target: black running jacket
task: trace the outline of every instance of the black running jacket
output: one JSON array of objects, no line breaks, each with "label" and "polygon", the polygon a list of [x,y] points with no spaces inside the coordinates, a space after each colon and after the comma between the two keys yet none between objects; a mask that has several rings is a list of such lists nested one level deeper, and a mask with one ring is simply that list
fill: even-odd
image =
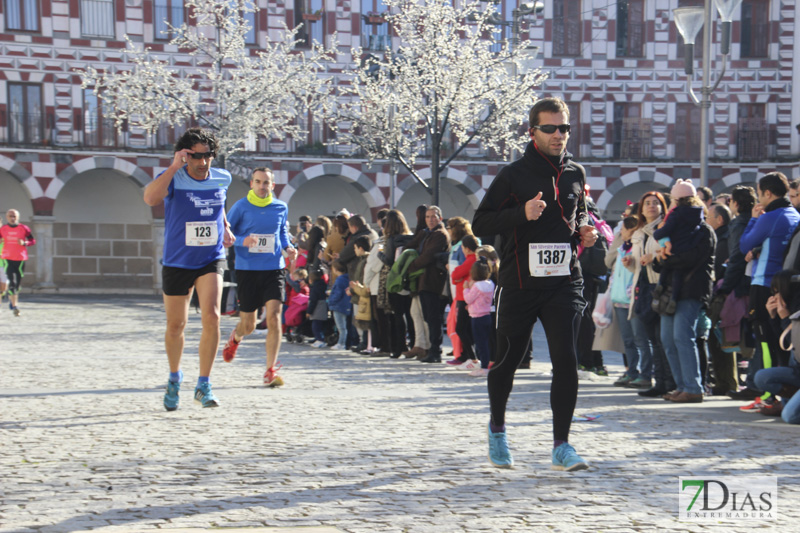
[{"label": "black running jacket", "polygon": [[[584,189],[586,179],[585,168],[571,160],[571,155],[567,151],[559,158],[546,156],[538,151],[534,142],[530,142],[522,158],[502,168],[488,189],[474,216],[472,227],[475,234],[482,237],[496,235],[502,236],[498,285],[502,287],[529,289],[554,289],[566,283],[582,279],[580,266],[577,260],[577,246],[581,239],[577,229],[590,223],[585,204]],[[528,256],[529,243],[570,243],[572,252],[569,276],[534,277],[530,275]],[[547,206],[538,220],[530,221],[526,219],[524,206],[527,201],[534,198],[540,191]]]}]

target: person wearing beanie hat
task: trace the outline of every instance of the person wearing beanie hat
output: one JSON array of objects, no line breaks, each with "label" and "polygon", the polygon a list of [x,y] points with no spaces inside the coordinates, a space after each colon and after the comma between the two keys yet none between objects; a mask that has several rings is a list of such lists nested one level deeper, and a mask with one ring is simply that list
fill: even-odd
[{"label": "person wearing beanie hat", "polygon": [[[694,246],[694,242],[704,218],[704,206],[696,194],[696,189],[690,180],[678,180],[671,189],[671,208],[660,228],[652,234],[662,245],[662,258],[677,253],[681,253],[689,250]],[[669,269],[661,270],[659,283],[654,292],[660,295],[667,283],[665,283],[666,276],[673,275],[672,292],[673,297],[667,306],[667,312],[672,315],[677,304],[675,299],[680,291],[682,284],[683,273]]]},{"label": "person wearing beanie hat", "polygon": [[[704,205],[697,195],[694,187],[689,180],[678,180],[671,190],[672,207],[661,227],[652,233],[656,240],[670,239],[661,252],[661,265],[659,281],[653,292],[654,309],[659,302],[663,293],[670,286],[672,291],[666,309],[662,309],[662,325],[667,320],[668,326],[662,328],[662,341],[668,361],[678,388],[674,393],[665,395],[665,399],[678,403],[698,403],[703,401],[703,390],[699,359],[695,338],[695,327],[700,308],[702,298],[681,293],[689,275],[695,275],[695,271],[703,265],[710,252],[712,265],[716,239],[711,228],[704,224]],[[692,263],[693,268],[668,268],[668,256],[677,255],[697,250],[698,260]],[[709,233],[713,242],[706,254],[702,252],[701,240],[708,239]],[[686,302],[683,311],[679,313],[679,302]],[[691,319],[695,325],[684,327]]]},{"label": "person wearing beanie hat", "polygon": [[673,186],[670,193],[671,197],[676,200],[683,198],[692,196],[696,196],[696,190],[694,186],[690,180],[684,180],[678,179],[676,183]]}]

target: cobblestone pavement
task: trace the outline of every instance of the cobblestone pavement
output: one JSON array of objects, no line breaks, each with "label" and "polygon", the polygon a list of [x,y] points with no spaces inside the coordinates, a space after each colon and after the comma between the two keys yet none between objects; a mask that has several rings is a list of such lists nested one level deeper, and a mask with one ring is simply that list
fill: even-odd
[{"label": "cobblestone pavement", "polygon": [[[519,371],[509,407],[509,436],[517,466],[507,471],[488,466],[485,430],[489,408],[484,380],[438,365],[336,354],[284,343],[281,356],[286,387],[266,390],[260,383],[264,368],[263,336],[247,337],[232,365],[218,360],[211,378],[223,406],[204,410],[190,400],[197,369],[198,315],[191,314],[184,365],[186,378],[181,409],[168,414],[161,405],[167,367],[163,346],[164,313],[157,298],[22,295],[19,319],[5,309],[0,315],[0,531],[137,531],[145,529],[328,526],[347,532],[696,531],[800,530],[800,427],[737,410],[735,401],[713,398],[703,404],[683,406],[639,398],[634,392],[612,387],[613,377],[582,381],[577,414],[603,414],[599,421],[574,423],[571,441],[593,468],[574,474],[550,471],[549,366],[541,332],[537,333],[534,369]],[[778,475],[779,521],[734,522],[723,525],[678,522],[678,476]],[[223,339],[236,320],[223,318]]]}]

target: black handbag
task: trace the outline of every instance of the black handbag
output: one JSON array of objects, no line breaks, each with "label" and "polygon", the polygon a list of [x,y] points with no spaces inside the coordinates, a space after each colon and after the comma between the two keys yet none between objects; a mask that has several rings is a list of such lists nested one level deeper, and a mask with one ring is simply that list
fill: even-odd
[{"label": "black handbag", "polygon": [[668,309],[669,304],[672,298],[672,286],[664,287],[657,297],[653,293],[651,306],[654,312],[662,316],[670,316],[674,314],[674,309],[671,313]]}]

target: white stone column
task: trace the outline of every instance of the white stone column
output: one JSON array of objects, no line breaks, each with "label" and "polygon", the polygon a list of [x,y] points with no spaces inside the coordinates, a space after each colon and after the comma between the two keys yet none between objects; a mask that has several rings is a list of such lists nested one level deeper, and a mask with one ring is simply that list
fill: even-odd
[{"label": "white stone column", "polygon": [[36,252],[35,256],[36,276],[37,283],[34,288],[41,289],[46,289],[55,288],[53,277],[53,263],[54,249],[53,226],[56,217],[50,216],[41,216],[35,215],[32,217],[33,233],[36,243]]},{"label": "white stone column", "polygon": [[161,260],[163,252],[164,240],[164,234],[165,228],[164,223],[164,219],[154,219],[152,223],[152,238],[153,244],[152,248],[153,260],[153,288],[160,293],[162,286],[161,272],[162,270]]}]

